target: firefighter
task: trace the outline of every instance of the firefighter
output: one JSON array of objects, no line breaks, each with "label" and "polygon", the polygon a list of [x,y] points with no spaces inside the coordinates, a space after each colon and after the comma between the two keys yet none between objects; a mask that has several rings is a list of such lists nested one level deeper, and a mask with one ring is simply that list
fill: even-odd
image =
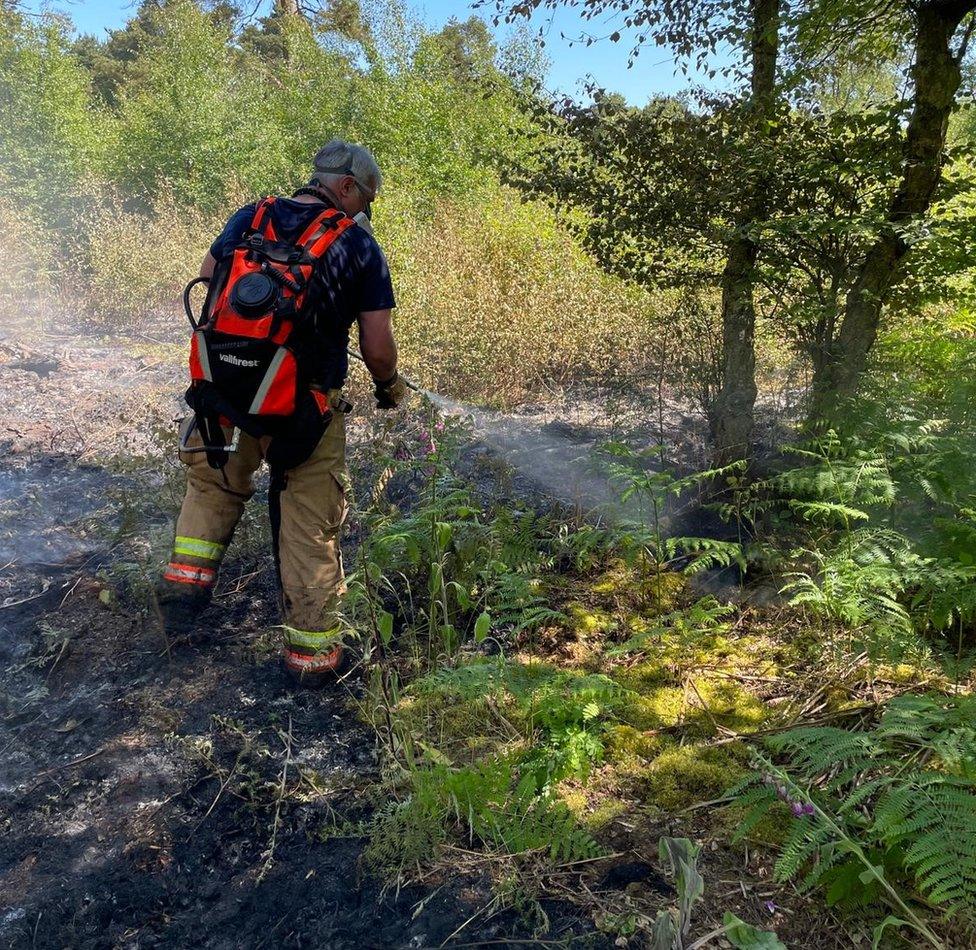
[{"label": "firefighter", "polygon": [[[339,534],[348,510],[349,482],[345,458],[345,413],[349,408],[339,393],[348,371],[347,345],[350,327],[357,324],[359,348],[374,381],[378,408],[395,409],[407,391],[397,372],[397,350],[390,321],[395,298],[387,262],[369,227],[368,219],[382,180],[376,161],[365,147],[334,139],[316,153],[311,181],[290,197],[277,197],[236,211],[212,245],[201,266],[200,278],[228,283],[227,271],[245,241],[295,242],[321,219],[334,226],[323,245],[329,247],[310,269],[301,301],[302,326],[312,328],[288,343],[305,365],[319,406],[327,409],[322,437],[313,425],[292,424],[293,437],[262,435],[226,405],[226,412],[208,415],[196,400],[197,413],[182,424],[180,456],[187,473],[186,493],[177,522],[172,557],[155,589],[156,606],[167,637],[186,635],[210,601],[224,554],[245,506],[255,491],[254,476],[264,460],[271,468],[269,508],[284,634],[283,666],[300,685],[314,686],[330,680],[342,667],[344,656],[338,607],[344,584]],[[227,371],[251,362],[236,355],[247,349],[215,354]],[[215,437],[223,448],[204,450],[205,441]],[[191,369],[202,362],[194,340]],[[219,306],[212,284],[207,305]],[[271,273],[280,284],[298,286]],[[186,397],[193,406],[193,386]]]}]

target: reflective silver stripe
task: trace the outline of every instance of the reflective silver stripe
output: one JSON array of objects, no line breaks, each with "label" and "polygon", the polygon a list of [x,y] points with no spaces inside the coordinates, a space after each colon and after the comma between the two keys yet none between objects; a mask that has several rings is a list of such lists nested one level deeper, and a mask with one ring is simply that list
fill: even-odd
[{"label": "reflective silver stripe", "polygon": [[203,584],[209,584],[216,580],[216,571],[209,568],[198,568],[188,565],[177,564],[170,561],[164,574],[164,579]]},{"label": "reflective silver stripe", "polygon": [[252,415],[259,414],[261,406],[265,399],[277,373],[287,354],[287,350],[283,347],[279,347],[268,368],[248,411]]},{"label": "reflective silver stripe", "polygon": [[219,561],[224,553],[225,545],[196,538],[177,536],[175,540],[174,554],[194,556],[209,560]]},{"label": "reflective silver stripe", "polygon": [[196,331],[197,341],[197,353],[204,379],[208,381],[213,381],[209,358],[209,353],[203,331]]}]

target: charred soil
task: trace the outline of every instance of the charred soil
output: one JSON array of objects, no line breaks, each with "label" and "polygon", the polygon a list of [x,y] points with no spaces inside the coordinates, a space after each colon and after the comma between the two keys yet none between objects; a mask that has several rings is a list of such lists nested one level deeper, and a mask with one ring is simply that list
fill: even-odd
[{"label": "charred soil", "polygon": [[[121,603],[90,567],[39,571],[6,567],[2,614],[3,742],[0,944],[13,947],[187,946],[228,947],[291,946],[364,947],[439,946],[490,900],[488,884],[477,872],[390,894],[360,862],[363,841],[347,830],[370,809],[369,789],[380,780],[373,736],[356,718],[356,680],[315,693],[291,690],[266,635],[276,622],[271,579],[266,566],[241,571],[229,564],[222,598],[205,619],[206,637],[192,644],[166,645],[146,612]],[[510,913],[466,930],[457,942],[505,946],[508,938],[529,936]],[[564,936],[584,929],[578,910],[553,902],[550,916]]]}]

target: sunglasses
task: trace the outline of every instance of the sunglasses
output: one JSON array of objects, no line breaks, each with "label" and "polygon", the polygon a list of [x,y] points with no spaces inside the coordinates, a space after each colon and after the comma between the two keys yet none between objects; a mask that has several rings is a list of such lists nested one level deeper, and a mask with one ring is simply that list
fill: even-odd
[{"label": "sunglasses", "polygon": [[375,191],[369,190],[359,182],[359,180],[352,176],[355,184],[365,199],[364,213],[368,219],[371,219],[371,205],[377,196]]}]

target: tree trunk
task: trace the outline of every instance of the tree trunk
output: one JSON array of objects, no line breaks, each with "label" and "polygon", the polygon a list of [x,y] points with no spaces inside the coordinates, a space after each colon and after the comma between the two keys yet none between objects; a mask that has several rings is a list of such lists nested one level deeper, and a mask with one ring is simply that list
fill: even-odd
[{"label": "tree trunk", "polygon": [[[753,190],[736,222],[736,233],[727,246],[727,257],[722,279],[723,370],[722,386],[713,406],[711,422],[716,464],[725,464],[749,456],[754,422],[754,406],[757,393],[755,378],[755,330],[754,269],[758,255],[758,246],[751,232],[755,223],[765,217],[767,210],[766,190],[760,177],[753,185]],[[752,63],[750,112],[756,128],[769,135],[768,121],[774,109],[776,69],[779,44],[780,0],[752,0]]]},{"label": "tree trunk", "polygon": [[950,47],[951,40],[963,17],[976,8],[976,0],[924,3],[917,12],[915,61],[913,65],[914,105],[905,136],[903,176],[889,206],[886,225],[866,254],[856,280],[847,297],[840,329],[813,381],[812,420],[826,420],[841,401],[853,394],[867,365],[868,355],[877,337],[882,309],[897,279],[901,261],[910,249],[902,231],[912,220],[927,211],[940,178],[949,118],[961,79],[960,64]]}]

